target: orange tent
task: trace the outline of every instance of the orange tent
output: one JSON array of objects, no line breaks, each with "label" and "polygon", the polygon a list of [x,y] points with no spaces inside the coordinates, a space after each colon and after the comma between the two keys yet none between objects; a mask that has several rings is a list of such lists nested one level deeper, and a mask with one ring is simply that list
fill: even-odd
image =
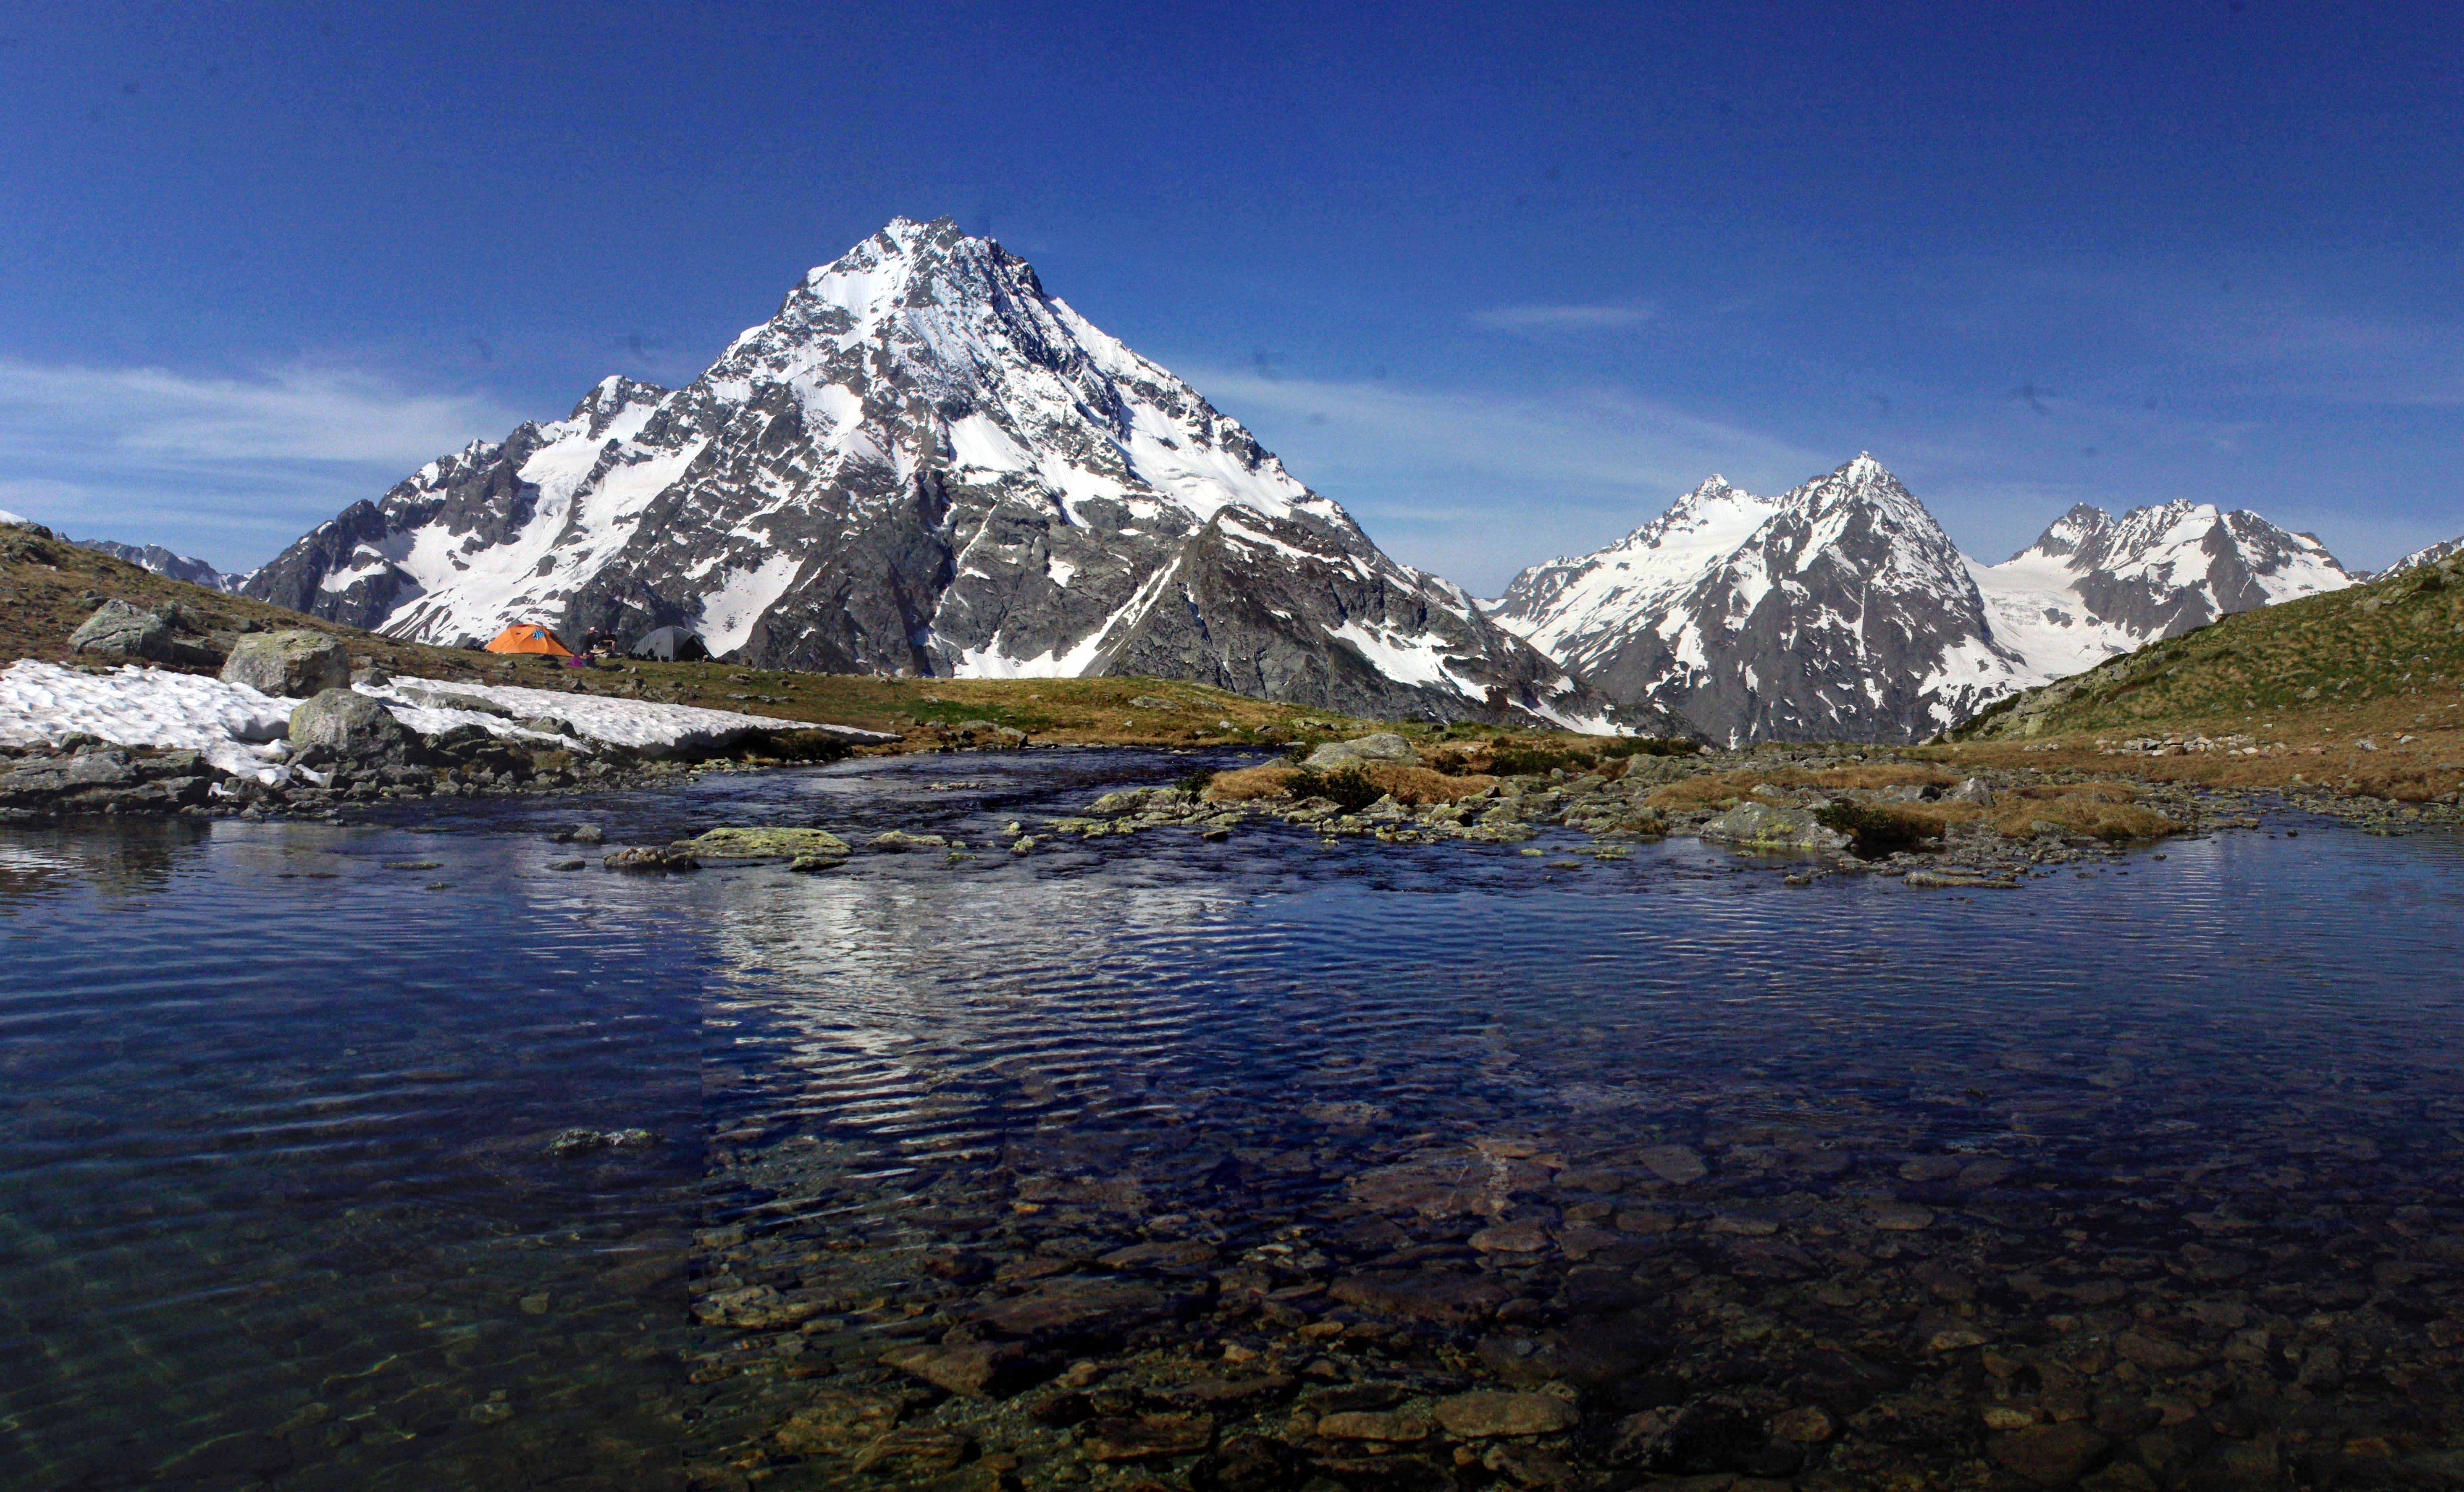
[{"label": "orange tent", "polygon": [[510,625],[486,645],[485,650],[497,653],[530,653],[564,657],[573,655],[546,627],[529,625]]}]

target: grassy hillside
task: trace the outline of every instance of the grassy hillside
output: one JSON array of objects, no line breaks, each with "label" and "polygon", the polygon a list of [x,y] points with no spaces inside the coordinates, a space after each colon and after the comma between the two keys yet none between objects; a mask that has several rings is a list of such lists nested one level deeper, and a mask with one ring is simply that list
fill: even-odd
[{"label": "grassy hillside", "polygon": [[2228,784],[2316,787],[2419,801],[2453,794],[2464,780],[2464,580],[2452,560],[2352,588],[2238,614],[1998,705],[1952,735],[1969,752],[2013,749],[2132,760],[2145,775]]}]

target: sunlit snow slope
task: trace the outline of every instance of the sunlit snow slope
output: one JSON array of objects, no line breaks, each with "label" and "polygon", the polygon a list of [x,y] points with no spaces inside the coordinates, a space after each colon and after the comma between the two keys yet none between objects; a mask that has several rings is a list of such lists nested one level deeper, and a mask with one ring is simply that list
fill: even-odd
[{"label": "sunlit snow slope", "polygon": [[252,577],[249,595],[389,633],[437,643],[482,639],[517,621],[633,635],[662,624],[692,626],[715,651],[762,666],[957,676],[1155,674],[1362,713],[1457,716],[1526,713],[1597,723],[1603,708],[1558,667],[1488,621],[1464,592],[1387,558],[1338,505],[1304,487],[1235,420],[1046,294],[1026,263],[948,223],[900,220],[799,283],[769,320],[745,332],[693,384],[671,392],[611,377],[561,419],[432,461],[377,502],[354,505]]}]

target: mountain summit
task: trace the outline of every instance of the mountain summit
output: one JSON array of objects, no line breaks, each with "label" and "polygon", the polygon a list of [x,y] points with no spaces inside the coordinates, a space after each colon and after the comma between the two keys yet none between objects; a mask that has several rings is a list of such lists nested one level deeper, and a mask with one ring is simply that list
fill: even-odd
[{"label": "mountain summit", "polygon": [[1673,710],[1717,739],[1907,740],[1955,723],[2005,694],[2082,670],[2109,655],[2250,606],[2351,583],[2318,540],[2279,529],[2254,515],[2186,503],[2137,510],[2117,520],[2095,507],[2076,507],[2005,565],[1986,567],[1963,556],[1923,504],[1869,453],[1776,497],[1756,497],[1715,476],[1616,545],[1527,569],[1488,613],[1619,702]]},{"label": "mountain summit", "polygon": [[949,222],[897,221],[793,287],[772,318],[740,334],[697,380],[673,392],[615,377],[602,382],[565,417],[433,460],[377,501],[354,504],[252,576],[248,595],[408,639],[443,644],[487,637],[515,621],[630,635],[666,624],[693,627],[714,651],[759,666],[950,676],[1158,675],[1357,713],[1449,717],[1524,710],[1565,722],[1599,723],[1598,705],[1556,665],[1489,622],[1460,587],[1393,561],[1336,503],[1305,488],[1238,423],[1046,293],[1028,264]]}]

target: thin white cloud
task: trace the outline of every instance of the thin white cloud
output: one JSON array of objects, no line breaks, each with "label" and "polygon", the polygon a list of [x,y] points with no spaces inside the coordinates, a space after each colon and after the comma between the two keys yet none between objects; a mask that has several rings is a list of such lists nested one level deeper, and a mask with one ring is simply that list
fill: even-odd
[{"label": "thin white cloud", "polygon": [[0,357],[0,461],[8,465],[2,504],[74,535],[165,544],[234,568],[253,564],[354,500],[378,495],[420,464],[480,438],[499,438],[521,418],[482,394],[411,390],[378,375],[344,367],[301,362],[251,378],[195,376],[166,369],[47,365]]},{"label": "thin white cloud", "polygon": [[158,368],[97,368],[41,365],[0,358],[0,449],[13,453],[29,446],[55,449],[62,435],[85,445],[154,457],[200,461],[270,460],[363,461],[418,464],[487,431],[501,434],[517,421],[482,395],[414,393],[366,372],[299,363],[252,380],[196,377]]},{"label": "thin white cloud", "polygon": [[1469,319],[1475,324],[1495,329],[1522,332],[1609,330],[1631,327],[1655,319],[1658,309],[1646,304],[1527,304],[1504,306],[1474,313]]},{"label": "thin white cloud", "polygon": [[1217,404],[1250,427],[1303,482],[1346,505],[1390,554],[1490,595],[1526,565],[1607,543],[1663,510],[1672,498],[1717,472],[1757,490],[1776,490],[1836,466],[1841,456],[1815,454],[1759,432],[1720,424],[1613,387],[1523,398],[1407,388],[1383,384],[1265,378],[1251,370],[1193,365],[1187,376]]}]

